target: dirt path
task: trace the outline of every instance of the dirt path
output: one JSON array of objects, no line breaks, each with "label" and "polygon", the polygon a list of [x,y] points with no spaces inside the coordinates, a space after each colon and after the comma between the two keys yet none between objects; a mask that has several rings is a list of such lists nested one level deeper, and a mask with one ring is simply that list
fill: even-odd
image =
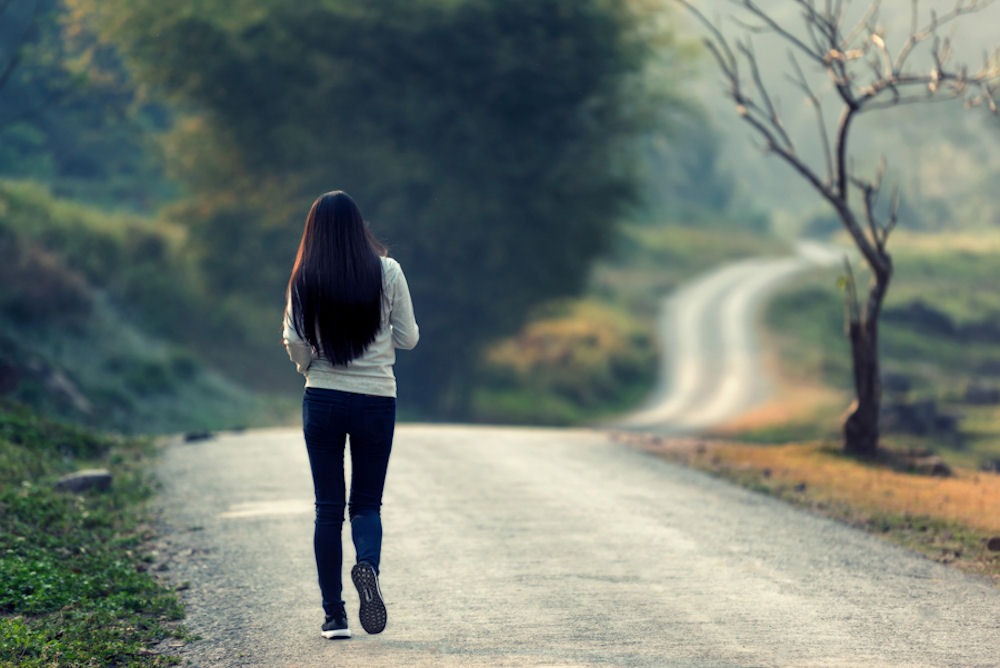
[{"label": "dirt path", "polygon": [[816,243],[800,242],[795,256],[776,258],[755,258],[723,266],[691,282],[665,299],[660,320],[661,349],[664,353],[659,387],[646,407],[620,421],[622,427],[675,433],[696,431],[722,422],[763,403],[768,397],[768,383],[759,361],[755,330],[761,304],[771,291],[797,274],[837,262],[840,256],[834,251]]}]

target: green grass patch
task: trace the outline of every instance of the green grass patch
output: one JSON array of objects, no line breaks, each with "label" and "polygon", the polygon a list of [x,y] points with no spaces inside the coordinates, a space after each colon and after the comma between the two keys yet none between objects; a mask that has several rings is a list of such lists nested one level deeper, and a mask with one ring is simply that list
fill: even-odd
[{"label": "green grass patch", "polygon": [[625,409],[642,398],[654,381],[657,365],[652,332],[625,312],[602,302],[577,300],[550,305],[515,336],[499,342],[487,351],[482,380],[473,395],[473,412],[477,419],[483,421],[566,425],[587,422]]},{"label": "green grass patch", "polygon": [[656,326],[663,299],[676,287],[726,261],[761,254],[785,255],[790,251],[776,241],[749,230],[715,227],[701,228],[670,224],[627,224],[620,230],[617,251],[596,265],[586,295],[579,299],[559,301],[542,306],[519,332],[487,347],[471,403],[470,419],[487,422],[569,425],[588,423],[628,411],[639,405],[652,391],[659,368]]},{"label": "green grass patch", "polygon": [[[259,368],[233,352],[243,349],[240,320],[225,312],[216,296],[205,295],[190,259],[185,256],[182,230],[159,219],[106,211],[55,197],[41,184],[0,180],[0,281],[0,392],[45,414],[98,428],[132,433],[156,433],[255,426],[285,421],[295,413],[294,400],[269,389],[259,393],[231,380],[235,372],[252,378]],[[279,344],[272,340],[270,348],[258,356],[261,368],[281,367],[290,389],[295,381]],[[229,371],[227,378],[216,369]]]},{"label": "green grass patch", "polygon": [[[153,447],[149,441],[107,436],[40,418],[24,407],[0,403],[0,666],[153,666],[177,663],[171,658],[157,653],[151,648],[168,637],[182,638],[183,631],[174,623],[184,615],[178,598],[147,572],[149,558],[144,545],[152,536],[145,505],[152,493],[152,483],[144,468]],[[97,466],[109,469],[114,476],[110,490],[76,494],[54,490],[53,483],[64,473]]]},{"label": "green grass patch", "polygon": [[[981,387],[1000,391],[1000,293],[987,287],[996,284],[1000,247],[986,239],[978,244],[959,235],[909,235],[901,236],[893,251],[895,272],[885,304],[880,327],[880,345],[884,385],[884,404],[920,405],[923,412],[955,417],[957,429],[922,432],[886,426],[886,443],[901,447],[932,448],[953,464],[976,468],[1000,462],[1000,403],[978,403],[969,399],[970,388]],[[852,387],[849,345],[844,334],[844,306],[842,294],[836,289],[837,268],[802,278],[794,287],[777,295],[769,307],[766,318],[770,347],[778,352],[782,375],[791,383],[820,384],[844,394],[845,404],[793,418],[797,425],[789,434],[790,440],[828,435],[850,400]],[[779,425],[771,425],[766,429],[775,432]],[[859,284],[868,279],[859,275]]]}]

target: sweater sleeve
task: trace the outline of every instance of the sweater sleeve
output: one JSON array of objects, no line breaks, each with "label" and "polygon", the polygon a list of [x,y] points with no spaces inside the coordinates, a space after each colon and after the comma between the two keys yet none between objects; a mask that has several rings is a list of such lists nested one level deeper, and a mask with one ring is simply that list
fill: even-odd
[{"label": "sweater sleeve", "polygon": [[301,374],[305,375],[312,362],[316,357],[315,353],[310,345],[300,337],[296,331],[291,319],[291,304],[289,303],[285,311],[283,321],[283,343],[291,361],[295,363],[297,371]]},{"label": "sweater sleeve", "polygon": [[401,268],[398,263],[394,262],[393,279],[390,283],[390,288],[392,303],[390,315],[390,323],[392,330],[392,341],[394,347],[402,349],[412,349],[416,346],[419,339],[419,328],[416,321],[407,282]]}]

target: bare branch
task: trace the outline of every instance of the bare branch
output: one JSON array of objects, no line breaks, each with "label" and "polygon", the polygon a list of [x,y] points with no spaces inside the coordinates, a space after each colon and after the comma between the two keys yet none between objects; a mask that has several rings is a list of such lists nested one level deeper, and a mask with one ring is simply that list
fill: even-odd
[{"label": "bare branch", "polygon": [[845,323],[849,324],[858,322],[860,317],[860,309],[854,273],[848,256],[845,253],[843,261],[844,261],[845,274],[843,278],[843,286],[845,290]]},{"label": "bare branch", "polygon": [[871,40],[875,47],[877,56],[882,68],[881,71],[881,76],[887,79],[893,78],[894,73],[893,68],[893,64],[883,37],[877,32],[871,32]]},{"label": "bare branch", "polygon": [[824,162],[827,173],[827,183],[832,184],[834,180],[834,166],[829,136],[824,116],[821,102],[810,86],[800,65],[792,52],[789,52],[788,57],[796,73],[796,78],[792,80],[802,89],[810,104],[814,108],[824,155]]},{"label": "bare branch", "polygon": [[[854,43],[858,41],[862,35],[869,31],[869,26],[871,26],[874,19],[877,15],[881,4],[878,0],[871,3],[863,15],[854,26],[844,37],[841,41],[846,45]],[[838,19],[838,26],[841,22],[842,14]]]},{"label": "bare branch", "polygon": [[889,219],[883,227],[881,244],[884,247],[888,240],[888,238],[898,222],[898,218],[900,202],[900,191],[898,185],[893,188],[893,199]]},{"label": "bare branch", "polygon": [[738,74],[736,57],[719,29],[687,0],[676,0],[691,12],[696,18],[711,34],[711,39],[704,42],[713,54],[726,77],[731,79]]},{"label": "bare branch", "polygon": [[[740,4],[755,16],[766,24],[770,30],[777,34],[792,44],[811,60],[813,60],[821,65],[825,64],[823,58],[819,56],[797,37],[779,24],[758,6],[754,0],[731,0]],[[796,0],[801,6],[806,6],[802,0]],[[686,0],[681,0],[684,4],[688,4]]]},{"label": "bare branch", "polygon": [[980,11],[993,3],[995,0],[973,0],[969,2],[962,0],[957,0],[953,9],[939,16],[935,10],[930,11],[931,18],[928,24],[922,27],[918,27],[919,22],[917,1],[914,0],[911,34],[898,53],[894,62],[893,73],[899,75],[916,46],[929,39],[936,37],[938,30],[943,26],[952,22],[962,16]]},{"label": "bare branch", "polygon": [[780,118],[761,77],[757,60],[752,48],[752,44],[748,41],[737,44],[737,48],[743,55],[749,66],[753,81],[758,94],[763,103],[767,120],[774,129],[777,137],[781,139],[785,147],[792,149],[792,141],[785,130]]},{"label": "bare branch", "polygon": [[875,210],[880,193],[886,166],[885,159],[882,155],[874,177],[871,181],[867,181],[852,177],[852,182],[861,192],[865,218],[872,241],[880,253],[885,251],[879,231],[879,227]]}]

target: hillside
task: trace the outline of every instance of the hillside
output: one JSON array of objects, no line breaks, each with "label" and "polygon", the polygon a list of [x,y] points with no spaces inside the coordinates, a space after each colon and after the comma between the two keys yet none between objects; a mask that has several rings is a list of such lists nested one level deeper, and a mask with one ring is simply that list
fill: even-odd
[{"label": "hillside", "polygon": [[24,182],[0,182],[0,255],[6,259],[0,267],[0,394],[49,414],[105,429],[146,433],[211,429],[271,423],[285,415],[288,405],[252,392],[225,378],[196,342],[209,331],[203,323],[211,318],[211,308],[175,251],[177,231],[153,220],[110,213],[53,197],[42,187]]}]

